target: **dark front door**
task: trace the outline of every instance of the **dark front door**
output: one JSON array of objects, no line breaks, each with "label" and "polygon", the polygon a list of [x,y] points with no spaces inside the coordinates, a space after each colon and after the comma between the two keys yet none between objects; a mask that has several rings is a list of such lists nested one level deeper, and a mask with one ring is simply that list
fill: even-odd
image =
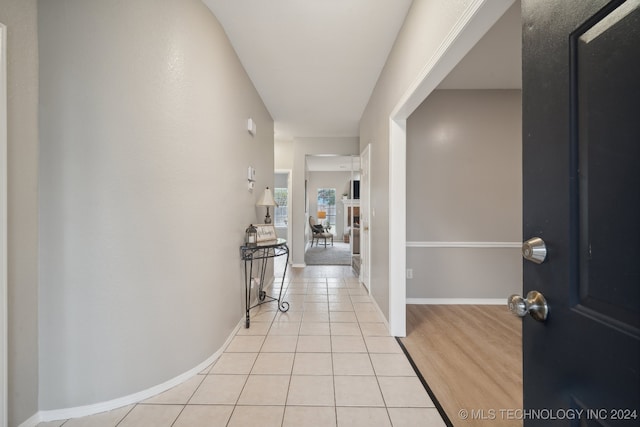
[{"label": "dark front door", "polygon": [[541,237],[547,245],[547,258],[541,265],[524,260],[524,293],[535,290],[543,294],[549,306],[549,316],[543,323],[529,316],[523,317],[524,392],[525,426],[574,425],[640,425],[640,37],[640,0],[615,1],[597,0],[523,0],[523,158],[524,206],[523,231],[525,239]]}]

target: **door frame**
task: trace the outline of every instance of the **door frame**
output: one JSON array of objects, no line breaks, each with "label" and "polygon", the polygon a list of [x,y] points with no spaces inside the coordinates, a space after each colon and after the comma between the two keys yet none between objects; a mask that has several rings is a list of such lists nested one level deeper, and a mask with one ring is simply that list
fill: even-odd
[{"label": "door frame", "polygon": [[509,8],[516,0],[473,0],[442,42],[433,56],[429,58],[412,84],[396,104],[389,117],[389,190],[389,215],[389,329],[392,336],[406,337],[406,160],[406,120],[422,103],[428,96]]},{"label": "door frame", "polygon": [[[287,212],[287,242],[291,243],[292,239],[292,234],[291,219],[292,215],[291,208],[292,181],[292,169],[275,169],[274,172],[278,174],[287,174],[287,184],[288,204],[289,208]],[[275,184],[274,187],[275,190]]]},{"label": "door frame", "polygon": [[8,281],[7,220],[7,141],[8,137],[7,130],[7,66],[6,53],[7,45],[6,41],[7,31],[6,26],[0,23],[0,413],[4,415],[0,419],[0,427],[8,426]]},{"label": "door frame", "polygon": [[[361,225],[360,236],[361,241],[360,243],[361,261],[359,281],[364,284],[370,296],[372,294],[371,283],[371,264],[370,260],[371,252],[371,240],[370,236],[371,224],[371,182],[370,178],[371,174],[371,145],[369,142],[362,151],[360,155],[361,183],[361,202],[363,201],[362,194],[366,194],[365,203],[360,204],[360,221]],[[362,185],[363,180],[361,176],[366,176],[366,186]],[[368,237],[366,239],[362,239],[366,232]],[[364,251],[367,257],[361,256]],[[363,258],[368,262],[362,263]],[[366,164],[366,170],[362,167]],[[366,157],[366,162],[362,160]]]}]

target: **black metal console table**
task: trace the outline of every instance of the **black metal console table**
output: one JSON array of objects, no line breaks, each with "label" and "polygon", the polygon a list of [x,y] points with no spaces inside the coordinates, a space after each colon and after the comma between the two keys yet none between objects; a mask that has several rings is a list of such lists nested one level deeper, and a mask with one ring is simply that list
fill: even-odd
[{"label": "black metal console table", "polygon": [[[262,242],[252,245],[244,245],[240,247],[241,257],[245,265],[245,297],[246,319],[245,327],[249,329],[250,323],[250,310],[262,304],[274,301],[278,301],[278,309],[283,312],[289,311],[289,303],[282,300],[282,295],[289,256],[289,250],[286,244],[286,239],[280,239]],[[280,256],[286,256],[286,260],[279,293],[278,298],[268,295],[263,288],[264,284],[264,278],[268,260]],[[258,264],[255,268],[258,270],[260,279],[258,293],[258,302],[251,307],[251,282],[253,277],[254,267],[254,260]]]}]

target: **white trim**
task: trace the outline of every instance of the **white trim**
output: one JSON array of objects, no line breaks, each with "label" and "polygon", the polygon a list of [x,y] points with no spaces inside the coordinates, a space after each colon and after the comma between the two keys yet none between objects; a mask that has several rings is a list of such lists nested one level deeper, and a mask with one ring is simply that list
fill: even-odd
[{"label": "white trim", "polygon": [[180,384],[197,375],[219,358],[245,322],[245,317],[243,316],[220,349],[205,360],[190,370],[171,379],[165,382],[142,391],[119,398],[104,402],[88,405],[70,408],[41,411],[31,417],[20,425],[20,427],[34,427],[40,422],[44,422],[88,416],[122,407],[142,401],[152,397]]},{"label": "white trim", "polygon": [[306,266],[306,264],[304,263],[300,264],[291,264],[291,267],[294,268],[305,268]]},{"label": "white trim", "polygon": [[20,424],[19,427],[34,427],[38,425],[42,420],[41,419],[41,412],[37,412],[37,413],[33,415],[29,418]]},{"label": "white trim", "polygon": [[[366,250],[366,258],[365,262],[361,264],[359,279],[367,289],[370,296],[372,296],[371,277],[371,232],[372,228],[371,205],[371,151],[372,153],[371,143],[367,143],[366,147],[362,151],[360,155],[361,173],[361,198],[363,193],[366,194],[366,203],[362,203],[360,207],[361,227],[367,227],[368,231],[361,230],[361,260],[362,262],[362,252]],[[363,236],[367,231],[366,246],[362,244]],[[366,174],[366,188],[362,185],[363,181],[363,174]],[[366,162],[361,159],[366,155]],[[366,170],[361,166],[366,163]]]},{"label": "white trim", "polygon": [[389,192],[389,316],[390,332],[392,336],[406,337],[406,204],[406,120],[395,120],[391,119],[389,123],[389,188],[394,190]]},{"label": "white trim", "polygon": [[352,207],[357,206],[355,207],[360,207],[360,199],[342,199],[339,201],[345,205],[345,207]]},{"label": "white trim", "polygon": [[410,241],[406,242],[406,248],[516,248],[520,249],[522,246],[522,242],[452,242],[430,241]]},{"label": "white trim", "polygon": [[[389,215],[389,322],[392,335],[399,336],[406,335],[406,159],[406,120],[458,63],[507,10],[516,0],[474,0],[469,5],[429,60],[426,63],[414,81],[400,98],[393,109],[389,119],[389,182],[390,186]],[[397,225],[393,221],[400,221]]]},{"label": "white trim", "polygon": [[8,190],[7,183],[7,141],[8,137],[7,130],[7,97],[6,52],[7,46],[6,39],[7,31],[5,25],[0,24],[0,415],[0,427],[6,427],[8,423],[8,268],[7,223],[8,219],[7,212],[7,194]]},{"label": "white trim", "polygon": [[506,306],[506,298],[407,298],[407,304],[422,305],[502,305]]},{"label": "white trim", "polygon": [[[288,204],[287,217],[287,241],[291,246],[292,242],[292,227],[289,225],[292,224],[292,211],[291,207],[292,189],[292,180],[291,182],[292,174],[292,169],[275,169],[275,173],[283,174],[286,173],[287,175]],[[286,228],[284,227],[275,227],[278,228]]]}]

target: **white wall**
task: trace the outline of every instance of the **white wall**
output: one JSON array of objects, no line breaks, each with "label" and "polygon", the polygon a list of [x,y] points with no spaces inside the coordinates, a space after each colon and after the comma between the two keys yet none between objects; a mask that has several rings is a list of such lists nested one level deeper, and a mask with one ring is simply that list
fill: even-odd
[{"label": "white wall", "polygon": [[[413,268],[413,279],[407,281],[407,298],[502,298],[520,291],[522,286],[522,264],[519,245],[522,233],[521,120],[521,90],[437,90],[432,93],[407,121],[407,244],[418,247],[407,247],[407,268]],[[452,243],[469,243],[468,247],[450,247]],[[513,243],[512,247],[502,243]]]},{"label": "white wall", "polygon": [[[144,390],[186,372],[219,350],[242,316],[242,272],[238,249],[246,227],[265,213],[254,205],[265,186],[273,186],[274,152],[272,120],[215,17],[199,0],[153,0],[121,1],[47,0],[39,3],[41,69],[40,116],[41,141],[40,184],[40,410],[46,410],[92,404]],[[249,164],[257,169],[256,192],[248,192],[246,173]],[[258,135],[252,138],[245,129],[248,116],[257,122]]]}]

